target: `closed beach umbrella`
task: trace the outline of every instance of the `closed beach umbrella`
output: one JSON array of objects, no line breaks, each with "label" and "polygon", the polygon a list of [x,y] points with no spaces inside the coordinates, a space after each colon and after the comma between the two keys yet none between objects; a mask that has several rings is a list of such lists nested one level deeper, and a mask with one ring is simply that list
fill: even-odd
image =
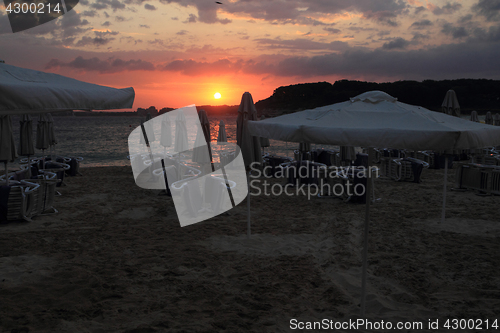
[{"label": "closed beach umbrella", "polygon": [[[270,147],[270,143],[269,139],[264,137],[260,137],[260,141],[261,145],[262,148],[269,147]],[[261,120],[264,120],[265,118],[265,116],[263,116],[262,115]]]},{"label": "closed beach umbrella", "polygon": [[485,119],[485,124],[488,124],[493,125],[493,117],[490,111],[489,110],[486,114]]},{"label": "closed beach umbrella", "polygon": [[253,162],[262,163],[261,149],[260,142],[260,138],[251,135],[248,129],[248,121],[250,120],[254,121],[258,120],[257,113],[251,94],[249,92],[245,92],[242,97],[238,111],[237,124],[237,144],[241,150],[244,161],[246,167],[249,168]]},{"label": "closed beach umbrella", "polygon": [[164,148],[172,146],[172,135],[171,122],[169,117],[168,114],[165,114],[162,121],[161,126],[161,130],[160,143]]},{"label": "closed beach umbrella", "polygon": [[47,121],[44,114],[40,114],[37,124],[36,145],[36,149],[39,149],[43,151],[49,147],[49,139]]},{"label": "closed beach umbrella", "polygon": [[470,120],[471,121],[475,122],[479,122],[478,116],[476,111],[474,109],[471,113]]},{"label": "closed beach umbrella", "polygon": [[454,90],[448,90],[445,96],[444,100],[442,104],[442,110],[444,113],[458,117],[460,117],[460,107],[456,94]]},{"label": "closed beach umbrella", "polygon": [[225,124],[223,120],[221,120],[219,124],[219,129],[217,141],[218,143],[227,142],[227,136],[225,126]]},{"label": "closed beach umbrella", "polygon": [[204,133],[206,142],[209,143],[211,142],[210,129],[210,124],[205,110],[200,110],[198,114],[200,122],[203,132]]},{"label": "closed beach umbrella", "polygon": [[210,147],[211,137],[210,128],[210,124],[205,110],[200,110],[198,114],[201,126],[202,129],[205,137],[206,142],[208,146],[208,150],[210,157],[210,159],[212,159],[212,155]]},{"label": "closed beach umbrella", "polygon": [[50,113],[47,113],[46,116],[47,123],[46,124],[48,132],[49,144],[49,146],[53,146],[53,145],[57,144],[56,137],[55,139],[54,123],[53,119]]},{"label": "closed beach umbrella", "polygon": [[7,178],[8,170],[8,162],[13,162],[17,156],[13,133],[12,134],[11,116],[0,116],[0,162],[3,162],[5,166],[6,182],[8,186],[8,176]]},{"label": "closed beach umbrella", "polygon": [[[257,113],[251,94],[249,92],[245,92],[242,97],[238,111],[237,124],[237,145],[241,151],[245,166],[248,170],[254,162],[261,164],[262,162],[262,158],[260,142],[260,138],[250,134],[248,127],[248,121],[250,120],[254,121],[258,120]],[[249,187],[247,198],[247,234],[249,238],[251,231],[250,216],[250,189]]]},{"label": "closed beach umbrella", "polygon": [[496,113],[494,117],[494,125],[496,126],[500,126],[500,114],[498,113]]},{"label": "closed beach umbrella", "polygon": [[197,125],[198,127],[196,138],[194,146],[193,151],[192,161],[201,165],[203,171],[202,174],[205,174],[205,166],[211,162],[211,158],[206,140],[205,139],[205,135],[201,125]]},{"label": "closed beach umbrella", "polygon": [[30,115],[24,114],[20,122],[20,138],[19,151],[19,155],[23,156],[27,156],[34,155],[33,130],[32,132],[32,121]]},{"label": "closed beach umbrella", "polygon": [[[146,132],[146,133],[149,143],[153,142],[156,140],[155,138],[153,126],[153,122],[148,121],[152,119],[152,117],[150,113],[147,113],[145,121],[142,121],[141,119],[141,125],[145,124],[144,125],[144,128]],[[146,143],[142,134],[140,137],[140,143],[142,144],[146,144]]]},{"label": "closed beach umbrella", "polygon": [[356,157],[355,148],[352,146],[340,146],[340,160],[342,161],[346,161],[351,162],[356,159]]},{"label": "closed beach umbrella", "polygon": [[178,113],[175,122],[175,136],[174,151],[179,153],[183,151],[185,151],[189,149],[188,143],[187,130],[187,126],[185,116],[182,110],[178,110]]}]

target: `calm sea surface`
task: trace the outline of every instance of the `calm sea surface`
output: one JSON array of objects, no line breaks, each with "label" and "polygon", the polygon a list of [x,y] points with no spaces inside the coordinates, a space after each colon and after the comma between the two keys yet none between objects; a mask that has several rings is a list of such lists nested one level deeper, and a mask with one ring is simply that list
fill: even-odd
[{"label": "calm sea surface", "polygon": [[[130,165],[128,157],[128,136],[140,123],[141,117],[88,116],[86,117],[54,117],[54,125],[57,142],[56,149],[57,155],[68,156],[80,156],[84,158],[82,166],[121,166]],[[210,116],[211,132],[212,141],[216,141],[219,127],[220,120],[225,120],[228,142],[236,142],[236,116]],[[285,155],[288,147],[288,156],[293,156],[292,150],[298,145],[293,143],[287,143],[271,140],[271,146],[265,151],[275,154]],[[12,117],[13,130],[17,148],[19,141],[19,117]],[[36,140],[36,127],[38,117],[32,117],[33,123],[33,136]],[[35,156],[41,156],[43,151],[35,149]]]},{"label": "calm sea surface", "polygon": [[[128,158],[128,137],[132,130],[139,126],[141,118],[137,117],[89,116],[87,117],[54,117],[54,125],[57,142],[56,153],[63,156],[80,156],[84,158],[82,166],[121,166],[130,165]],[[210,116],[211,132],[212,141],[216,141],[220,120],[224,120],[229,143],[236,141],[236,116]],[[271,140],[271,147],[264,149],[268,153],[292,157],[297,144]],[[19,140],[19,117],[13,117],[13,129],[17,147]],[[36,139],[36,127],[38,117],[33,117],[33,135]],[[337,146],[313,145],[313,148],[332,148]],[[41,156],[42,152],[36,149],[36,156]],[[484,122],[484,116],[479,116],[480,120]]]}]

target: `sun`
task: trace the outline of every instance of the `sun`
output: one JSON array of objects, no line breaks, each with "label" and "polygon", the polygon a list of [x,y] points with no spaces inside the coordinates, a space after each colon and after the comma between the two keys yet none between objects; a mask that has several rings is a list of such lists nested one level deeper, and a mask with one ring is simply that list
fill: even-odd
[{"label": "sun", "polygon": [[221,94],[218,92],[217,91],[214,95],[215,100],[216,99],[220,99],[221,98]]}]

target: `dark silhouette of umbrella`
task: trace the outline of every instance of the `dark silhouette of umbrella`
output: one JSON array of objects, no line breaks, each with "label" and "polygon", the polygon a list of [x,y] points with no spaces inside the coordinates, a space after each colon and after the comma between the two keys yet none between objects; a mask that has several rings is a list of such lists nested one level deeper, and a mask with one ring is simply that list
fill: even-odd
[{"label": "dark silhouette of umbrella", "polygon": [[6,183],[8,186],[8,162],[12,162],[16,159],[17,155],[14,139],[12,131],[11,116],[0,116],[0,162],[3,162],[5,165]]}]

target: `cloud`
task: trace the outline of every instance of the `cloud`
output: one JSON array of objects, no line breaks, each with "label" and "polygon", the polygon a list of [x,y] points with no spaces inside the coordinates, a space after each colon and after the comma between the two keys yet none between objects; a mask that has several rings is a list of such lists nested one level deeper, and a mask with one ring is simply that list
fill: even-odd
[{"label": "cloud", "polygon": [[185,35],[189,32],[186,30],[181,30],[177,32],[176,35]]},{"label": "cloud", "polygon": [[423,29],[432,26],[433,24],[430,20],[424,19],[426,20],[417,21],[413,23],[412,23],[410,27],[416,29]]},{"label": "cloud", "polygon": [[447,15],[452,14],[460,9],[462,6],[461,4],[457,2],[453,2],[453,3],[448,2],[442,7],[440,7],[435,5],[431,3],[428,4],[428,7],[434,15]]},{"label": "cloud", "polygon": [[96,46],[102,46],[106,45],[115,39],[115,38],[93,37],[83,36],[76,44],[77,47],[87,46],[91,45]]},{"label": "cloud", "polygon": [[158,9],[153,5],[147,4],[147,2],[144,6],[145,9],[147,10],[154,11]]},{"label": "cloud", "polygon": [[344,50],[348,48],[348,43],[340,41],[335,41],[327,43],[313,41],[308,39],[298,38],[300,39],[287,40],[275,39],[263,38],[253,40],[266,49],[279,49],[302,50]]},{"label": "cloud", "polygon": [[94,9],[99,10],[111,8],[114,11],[125,9],[126,5],[117,0],[96,0],[96,1],[90,4],[90,7]]},{"label": "cloud", "polygon": [[449,23],[445,23],[441,31],[447,35],[451,35],[454,39],[458,39],[469,36],[469,34],[464,27],[456,27]]},{"label": "cloud", "polygon": [[416,15],[417,15],[422,12],[428,10],[425,7],[421,6],[417,7],[416,6],[414,13]]},{"label": "cloud", "polygon": [[89,11],[84,11],[82,14],[82,16],[87,17],[97,17],[99,16],[96,10],[93,10]]},{"label": "cloud", "polygon": [[489,21],[500,21],[500,0],[479,0],[474,6],[473,4],[472,10],[479,14],[483,16]]},{"label": "cloud", "polygon": [[85,59],[79,56],[72,61],[66,63],[61,61],[58,59],[52,59],[46,64],[45,69],[50,69],[62,67],[70,68],[85,72],[94,71],[105,74],[127,71],[136,71],[140,70],[147,71],[151,71],[155,69],[155,67],[151,62],[140,60],[127,60],[127,61],[117,58],[109,58],[106,60],[101,60],[96,57]]},{"label": "cloud", "polygon": [[196,15],[192,14],[189,14],[189,17],[185,20],[187,21],[183,21],[183,23],[195,23],[197,22],[197,18]]},{"label": "cloud", "polygon": [[323,29],[323,30],[329,32],[329,34],[337,34],[341,32],[341,30],[339,29],[334,28],[330,27],[326,27],[324,28]]},{"label": "cloud", "polygon": [[391,41],[383,44],[382,48],[386,50],[404,49],[411,44],[410,43],[410,42],[402,38],[398,37]]},{"label": "cloud", "polygon": [[160,70],[176,72],[179,72],[185,75],[192,76],[205,76],[209,75],[211,76],[224,75],[230,72],[238,72],[242,67],[243,61],[239,60],[234,62],[232,62],[227,59],[223,59],[212,62],[200,62],[189,59],[190,60],[176,60],[159,67],[157,68]]},{"label": "cloud", "polygon": [[145,24],[140,24],[139,27],[143,28],[150,29],[150,26]]},{"label": "cloud", "polygon": [[317,18],[328,16],[331,14],[341,14],[347,12],[353,12],[360,13],[364,16],[376,19],[378,22],[392,26],[396,26],[397,24],[395,17],[403,12],[408,6],[405,1],[397,0],[358,0],[320,1],[298,0],[287,1],[285,0],[276,0],[272,1],[266,0],[244,0],[226,3],[222,6],[217,5],[215,1],[201,0],[159,0],[164,3],[176,3],[186,7],[193,6],[197,8],[198,13],[197,17],[200,22],[212,24],[217,23],[226,24],[232,22],[228,19],[220,19],[217,13],[224,12],[242,17],[250,17],[255,20],[263,20],[275,24],[323,25],[330,24]]},{"label": "cloud", "polygon": [[119,15],[115,17],[115,21],[119,22],[123,22],[131,19],[127,19],[124,17]]},{"label": "cloud", "polygon": [[108,21],[105,22],[100,25],[107,27],[111,25],[112,24]]}]

